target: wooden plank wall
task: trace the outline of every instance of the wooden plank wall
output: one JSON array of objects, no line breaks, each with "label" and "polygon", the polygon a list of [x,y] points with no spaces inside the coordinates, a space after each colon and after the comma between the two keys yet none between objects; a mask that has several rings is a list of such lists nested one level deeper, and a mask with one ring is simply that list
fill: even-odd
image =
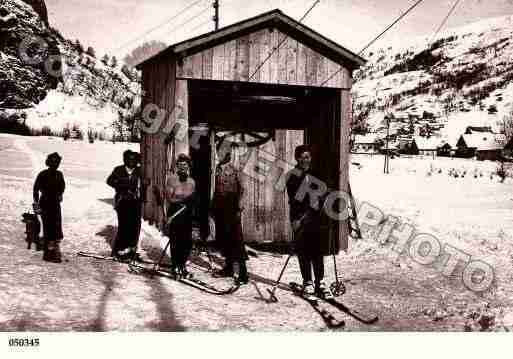
[{"label": "wooden plank wall", "polygon": [[161,208],[157,206],[153,193],[154,186],[162,191],[164,186],[166,173],[168,168],[167,163],[168,149],[164,142],[167,135],[163,129],[169,129],[171,117],[170,116],[173,110],[175,98],[175,79],[176,63],[171,60],[167,62],[151,63],[146,65],[143,72],[142,85],[145,95],[142,104],[143,108],[147,105],[156,105],[159,109],[163,120],[159,130],[152,134],[143,134],[141,141],[141,150],[143,161],[143,173],[144,177],[149,183],[146,195],[147,201],[144,206],[143,211],[144,218],[159,225],[161,224],[163,217]]},{"label": "wooden plank wall", "polygon": [[[340,124],[341,122],[340,131],[341,129],[340,138],[340,160],[339,189],[348,193],[349,179],[350,143],[350,127],[352,120],[352,108],[350,91],[341,91],[340,108],[341,113]],[[347,252],[348,246],[349,233],[347,221],[341,224],[339,234],[339,238],[341,245],[341,249],[346,250]],[[346,88],[351,88],[353,83],[351,72],[345,68],[341,75]]]},{"label": "wooden plank wall", "polygon": [[[290,230],[288,198],[284,187],[276,186],[283,173],[283,165],[272,166],[271,170],[262,182],[258,182],[248,176],[242,176],[244,191],[243,201],[245,209],[243,213],[243,227],[246,241],[286,241],[290,239]],[[259,147],[259,157],[267,159],[278,158],[280,162],[286,161],[290,170],[295,164],[294,155],[294,148],[303,143],[303,131],[295,131],[277,130],[275,141],[270,141]],[[240,151],[236,149],[233,156],[234,165],[242,171],[243,165],[249,166],[245,150]]]},{"label": "wooden plank wall", "polygon": [[[178,63],[177,78],[204,79],[267,83],[273,83],[294,85],[342,88],[346,85],[340,65],[321,55],[305,45],[288,36],[276,29],[264,29],[186,57]],[[270,59],[264,62],[270,55]]]}]

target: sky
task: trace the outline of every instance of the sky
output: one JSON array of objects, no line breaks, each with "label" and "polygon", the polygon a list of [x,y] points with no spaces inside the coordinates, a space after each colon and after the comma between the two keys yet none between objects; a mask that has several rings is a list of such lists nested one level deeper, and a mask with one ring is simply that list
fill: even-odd
[{"label": "sky", "polygon": [[[214,24],[211,20],[213,15],[212,0],[46,0],[51,25],[57,28],[68,38],[80,40],[85,47],[93,45],[98,56],[105,54],[114,55],[120,58],[145,41],[160,40],[169,45],[206,32],[213,31]],[[305,24],[350,50],[358,52],[371,40],[391,23],[403,12],[416,2],[416,0],[321,0],[304,21]],[[424,36],[431,37],[456,0],[425,0],[373,46],[377,48],[411,37]],[[278,8],[298,21],[315,1],[311,0],[220,0],[220,27]],[[455,10],[443,28],[460,26],[486,18],[513,14],[513,0],[460,0]],[[192,4],[194,5],[178,16],[173,17]],[[157,29],[146,34],[152,27]]]}]

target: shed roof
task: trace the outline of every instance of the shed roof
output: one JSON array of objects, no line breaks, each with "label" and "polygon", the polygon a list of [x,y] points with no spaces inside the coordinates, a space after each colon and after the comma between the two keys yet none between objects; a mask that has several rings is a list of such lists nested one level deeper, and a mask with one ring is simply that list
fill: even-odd
[{"label": "shed roof", "polygon": [[480,132],[482,133],[465,134],[461,135],[459,143],[462,139],[468,148],[474,148],[479,151],[492,150],[499,150],[504,148],[505,144],[505,136],[500,134],[496,134],[485,132],[486,133]]},{"label": "shed roof", "polygon": [[436,137],[429,137],[415,136],[413,140],[419,150],[435,150],[442,145],[442,141],[440,138]]},{"label": "shed roof", "polygon": [[355,138],[354,142],[358,144],[371,144],[375,143],[378,139],[377,134],[373,133],[367,133],[369,134],[361,135],[356,135]]},{"label": "shed roof", "polygon": [[358,55],[327,38],[301,23],[286,15],[280,9],[276,9],[257,16],[187,40],[174,44],[136,65],[136,69],[141,69],[145,64],[162,56],[173,54],[180,54],[183,56],[187,56],[207,48],[213,47],[219,44],[264,28],[276,28],[306,45],[318,50],[322,54],[338,64],[344,64],[353,69],[364,65],[366,61]]}]

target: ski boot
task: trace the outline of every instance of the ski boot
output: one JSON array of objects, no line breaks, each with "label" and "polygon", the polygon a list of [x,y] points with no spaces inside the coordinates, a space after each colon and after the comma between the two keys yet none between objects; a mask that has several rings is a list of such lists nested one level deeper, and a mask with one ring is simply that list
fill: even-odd
[{"label": "ski boot", "polygon": [[180,278],[187,279],[192,279],[193,277],[192,273],[189,272],[185,266],[181,266],[183,267],[178,268],[178,274]]},{"label": "ski boot", "polygon": [[236,283],[239,285],[244,285],[249,283],[249,278],[245,261],[243,259],[239,264],[239,274],[236,280]]},{"label": "ski boot", "polygon": [[323,280],[322,282],[316,283],[316,285],[315,292],[318,297],[322,299],[333,299],[334,297],[330,289]]},{"label": "ski boot", "polygon": [[313,300],[315,297],[315,289],[312,283],[313,282],[307,281],[303,283],[302,294],[303,297],[308,300]]},{"label": "ski boot", "polygon": [[216,277],[232,277],[234,276],[234,272],[232,266],[225,265],[222,269],[215,272],[214,275]]},{"label": "ski boot", "polygon": [[45,248],[43,256],[43,260],[46,261],[54,263],[61,263],[62,261],[59,245],[59,243],[55,241],[48,241]]}]

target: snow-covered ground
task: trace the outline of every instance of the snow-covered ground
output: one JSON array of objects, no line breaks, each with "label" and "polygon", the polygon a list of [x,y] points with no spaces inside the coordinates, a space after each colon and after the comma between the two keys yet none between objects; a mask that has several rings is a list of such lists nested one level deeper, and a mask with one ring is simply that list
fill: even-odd
[{"label": "snow-covered ground", "polygon": [[[230,296],[216,297],[162,278],[149,278],[130,275],[122,264],[77,257],[75,252],[83,250],[108,254],[110,250],[108,243],[116,231],[116,219],[111,205],[112,191],[104,182],[112,167],[120,162],[126,144],[74,142],[57,139],[0,135],[0,152],[3,160],[0,176],[2,195],[0,210],[0,304],[0,329],[48,331],[117,330],[324,330],[325,324],[309,305],[283,288],[278,289],[279,304],[269,304],[262,299],[268,296],[266,290],[278,275],[287,256],[261,252],[247,263],[252,283]],[[359,203],[367,202],[413,226],[418,230],[430,234],[464,252],[493,266],[496,276],[494,289],[484,294],[475,294],[466,288],[457,274],[447,278],[436,268],[421,266],[407,257],[392,258],[386,246],[380,246],[367,232],[363,240],[351,240],[349,253],[337,256],[337,266],[348,291],[341,299],[348,309],[377,313],[380,319],[373,325],[363,324],[347,313],[336,314],[345,321],[347,331],[448,330],[480,329],[479,320],[486,312],[494,318],[493,330],[513,329],[511,294],[513,243],[513,197],[510,178],[503,184],[490,175],[495,169],[495,163],[463,160],[402,158],[391,160],[389,176],[382,173],[383,157],[353,156],[351,170],[352,189]],[[35,174],[42,166],[45,155],[56,150],[63,155],[62,169],[68,183],[63,206],[65,239],[62,247],[67,261],[59,266],[41,261],[41,253],[26,250],[20,215],[31,206],[31,186]],[[155,228],[145,223],[141,240],[142,256],[155,259],[163,242]],[[283,283],[301,280],[297,263],[293,260],[284,275]],[[214,280],[198,268],[207,260],[202,256],[191,259],[191,269],[206,280]],[[468,172],[464,177],[449,177],[446,172],[451,168]],[[326,263],[326,278],[333,280],[333,264],[330,258]],[[475,168],[479,178],[472,177]]]},{"label": "snow-covered ground", "polygon": [[104,107],[99,109],[92,104],[87,102],[85,96],[75,95],[71,96],[57,90],[50,90],[46,98],[33,108],[26,111],[27,113],[27,125],[33,129],[40,129],[45,126],[49,127],[54,133],[60,133],[65,127],[72,129],[75,125],[87,134],[87,129],[93,129],[106,138],[111,138],[113,133],[113,123],[118,120],[119,116],[116,108],[109,104]]}]

